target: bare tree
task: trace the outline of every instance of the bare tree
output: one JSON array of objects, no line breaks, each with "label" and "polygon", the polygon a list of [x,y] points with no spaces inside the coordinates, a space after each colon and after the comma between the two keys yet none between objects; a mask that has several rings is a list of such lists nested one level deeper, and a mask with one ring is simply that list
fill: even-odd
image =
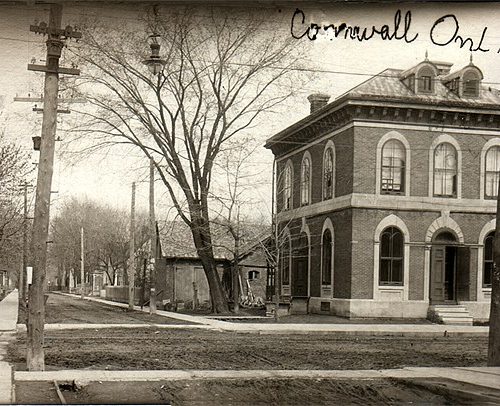
[{"label": "bare tree", "polygon": [[[153,159],[158,172],[180,217],[190,227],[194,242],[208,281],[215,312],[226,312],[228,307],[215,264],[210,227],[209,199],[215,164],[226,143],[257,124],[262,115],[271,112],[292,94],[292,89],[297,87],[290,75],[297,62],[297,52],[287,34],[266,22],[263,13],[220,9],[158,9],[145,24],[143,32],[135,25],[128,33],[123,26],[118,34],[113,35],[93,25],[87,27],[83,36],[85,40],[77,54],[86,73],[79,88],[93,107],[83,112],[89,120],[81,130],[101,137],[102,143],[130,143],[141,149],[147,157]],[[147,36],[153,32],[161,48],[164,67],[156,77],[151,76],[142,62],[146,57]]]},{"label": "bare tree", "polygon": [[[129,250],[128,213],[87,200],[80,201],[74,198],[67,202],[52,222],[52,233],[54,242],[52,252],[57,261],[60,268],[67,270],[80,268],[80,228],[83,227],[85,231],[85,271],[99,270],[105,273],[110,284],[114,284],[116,274],[120,271],[125,271],[129,257]],[[138,216],[136,235],[136,252],[148,240],[146,216],[143,214]]]},{"label": "bare tree", "polygon": [[17,271],[21,270],[20,261],[22,253],[22,234],[24,222],[28,220],[23,218],[23,202],[21,185],[28,179],[32,170],[27,154],[20,147],[5,141],[4,137],[0,133],[0,265],[10,270],[14,269]]}]

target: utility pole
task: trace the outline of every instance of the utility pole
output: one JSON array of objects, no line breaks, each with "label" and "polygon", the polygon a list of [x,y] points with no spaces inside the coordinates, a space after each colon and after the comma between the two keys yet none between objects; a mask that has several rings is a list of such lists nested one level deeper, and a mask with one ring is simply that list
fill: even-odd
[{"label": "utility pole", "polygon": [[235,314],[239,313],[239,298],[240,294],[239,290],[239,276],[240,278],[239,269],[239,255],[240,233],[239,214],[240,210],[239,209],[239,205],[237,205],[237,209],[236,230],[234,238],[234,257],[233,282],[232,286],[233,294],[233,310]]},{"label": "utility pole", "polygon": [[26,309],[26,271],[28,264],[28,186],[29,186],[26,182],[22,185],[24,197],[23,226],[23,234],[22,239],[23,245],[22,266],[20,272],[18,281],[19,289],[18,293],[19,297],[18,316],[18,323],[22,323],[25,324],[27,320]]},{"label": "utility pole", "polygon": [[157,244],[155,212],[154,187],[154,160],[150,157],[150,177],[149,200],[149,208],[150,236],[150,256],[151,260],[150,267],[150,302],[149,306],[150,310],[150,314],[156,314],[157,307],[156,304],[156,246]]},{"label": "utility pole", "polygon": [[85,283],[84,280],[84,229],[82,225],[80,234],[81,240],[81,256],[80,260],[81,264],[81,298],[83,301],[84,297],[84,293],[85,295],[84,288]]},{"label": "utility pole", "polygon": [[132,182],[131,210],[130,235],[130,242],[129,265],[128,273],[129,293],[129,310],[134,310],[135,294],[135,288],[134,290],[135,282],[135,189],[136,187],[135,182]]},{"label": "utility pole", "polygon": [[43,98],[44,104],[42,127],[40,156],[38,171],[32,240],[33,266],[33,281],[29,292],[27,334],[27,365],[29,371],[43,371],[45,368],[43,342],[45,316],[44,289],[46,273],[47,243],[50,209],[51,187],[53,170],[58,100],[57,101],[59,73],[80,74],[77,69],[59,68],[59,61],[64,44],[63,39],[72,38],[80,38],[81,34],[68,27],[61,29],[62,13],[62,4],[50,4],[49,24],[43,23],[30,26],[30,31],[49,36],[46,42],[47,48],[46,65],[28,65],[29,70],[45,72],[44,94]]}]

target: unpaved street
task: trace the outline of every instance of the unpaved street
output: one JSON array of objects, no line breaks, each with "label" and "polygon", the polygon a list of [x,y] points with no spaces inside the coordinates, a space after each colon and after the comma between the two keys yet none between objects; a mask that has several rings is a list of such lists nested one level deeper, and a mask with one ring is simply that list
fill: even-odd
[{"label": "unpaved street", "polygon": [[[470,338],[450,337],[432,338],[336,336],[332,334],[284,335],[267,335],[199,330],[169,330],[149,328],[139,329],[116,329],[45,331],[46,363],[49,368],[137,369],[371,369],[394,368],[409,366],[486,366],[487,338]],[[19,333],[17,342],[9,347],[9,361],[16,363],[20,368],[24,366],[25,348],[25,334]]]},{"label": "unpaved street", "polygon": [[166,324],[191,324],[188,322],[182,321],[166,317],[149,314],[137,311],[130,312],[125,308],[117,307],[72,297],[56,294],[50,294],[46,306],[46,323],[96,323],[119,324],[139,324],[143,323]]}]

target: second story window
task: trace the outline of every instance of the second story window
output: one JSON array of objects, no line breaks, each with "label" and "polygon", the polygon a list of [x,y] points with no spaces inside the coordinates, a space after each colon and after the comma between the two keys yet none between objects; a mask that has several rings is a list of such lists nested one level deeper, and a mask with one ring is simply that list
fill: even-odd
[{"label": "second story window", "polygon": [[283,178],[284,176],[283,183],[284,187],[283,188],[283,210],[290,210],[292,207],[292,170],[291,165],[288,164],[285,166]]},{"label": "second story window", "polygon": [[457,197],[457,152],[453,145],[446,143],[440,143],[434,151],[434,179],[433,192],[434,196],[445,197]]},{"label": "second story window", "polygon": [[301,188],[300,186],[301,194],[301,205],[306,205],[310,204],[310,194],[311,186],[310,188],[311,180],[311,163],[309,157],[304,157],[301,167]]},{"label": "second story window", "polygon": [[495,146],[490,148],[489,148],[486,154],[485,181],[485,189],[484,194],[486,198],[496,198],[498,194],[498,189],[500,165],[500,146]]},{"label": "second story window", "polygon": [[334,179],[334,171],[333,164],[334,166],[333,157],[333,152],[332,148],[328,148],[325,152],[324,159],[324,163],[323,186],[323,200],[331,199],[333,197]]},{"label": "second story window", "polygon": [[402,143],[397,140],[389,140],[384,145],[382,149],[382,163],[381,186],[381,193],[394,194],[400,194],[404,193],[405,181],[405,164],[406,152]]}]

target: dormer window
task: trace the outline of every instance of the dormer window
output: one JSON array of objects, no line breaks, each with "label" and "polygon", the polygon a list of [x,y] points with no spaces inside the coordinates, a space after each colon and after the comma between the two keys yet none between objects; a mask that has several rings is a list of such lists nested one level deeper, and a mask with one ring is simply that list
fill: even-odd
[{"label": "dormer window", "polygon": [[447,86],[453,93],[458,94],[459,94],[459,78],[457,77],[446,84]]},{"label": "dormer window", "polygon": [[476,72],[471,71],[464,73],[463,80],[463,96],[468,97],[478,97],[479,95],[479,78]]},{"label": "dormer window", "polygon": [[418,92],[427,93],[434,93],[434,85],[433,81],[435,76],[433,69],[429,66],[423,66],[418,72],[417,78],[418,86]]}]

